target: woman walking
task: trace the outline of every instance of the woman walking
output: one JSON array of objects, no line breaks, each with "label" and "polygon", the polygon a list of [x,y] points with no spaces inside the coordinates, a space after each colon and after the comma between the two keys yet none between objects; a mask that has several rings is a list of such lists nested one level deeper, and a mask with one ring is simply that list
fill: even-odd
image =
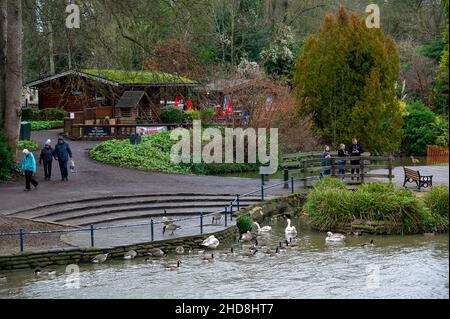
[{"label": "woman walking", "polygon": [[24,158],[22,164],[22,168],[25,174],[26,183],[25,190],[26,191],[30,191],[31,189],[30,182],[35,188],[36,189],[39,183],[33,178],[33,175],[36,171],[36,162],[33,154],[26,149],[24,149],[23,152]]},{"label": "woman walking", "polygon": [[54,151],[52,147],[51,146],[51,141],[49,138],[46,142],[44,147],[41,151],[39,160],[39,164],[42,165],[43,163],[44,168],[45,180],[51,181],[52,166]]}]

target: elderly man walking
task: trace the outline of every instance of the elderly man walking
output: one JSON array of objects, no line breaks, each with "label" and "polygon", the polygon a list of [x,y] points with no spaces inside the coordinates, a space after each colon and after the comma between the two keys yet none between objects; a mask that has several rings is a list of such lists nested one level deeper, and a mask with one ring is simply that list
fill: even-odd
[{"label": "elderly man walking", "polygon": [[33,175],[36,171],[36,162],[33,154],[26,149],[24,149],[23,152],[24,157],[22,163],[22,168],[25,174],[26,183],[25,190],[26,191],[31,191],[31,187],[31,183],[35,188],[36,189],[39,183],[33,178]]},{"label": "elderly man walking", "polygon": [[62,181],[68,181],[68,162],[69,158],[72,159],[72,152],[68,143],[67,144],[61,136],[59,139],[58,137],[58,142],[54,150],[54,156],[56,160],[58,160],[61,173],[61,177]]}]

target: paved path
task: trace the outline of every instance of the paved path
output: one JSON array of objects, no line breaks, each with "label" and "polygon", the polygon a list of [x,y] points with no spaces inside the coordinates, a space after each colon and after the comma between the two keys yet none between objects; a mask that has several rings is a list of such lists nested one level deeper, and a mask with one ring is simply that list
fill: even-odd
[{"label": "paved path", "polygon": [[[449,185],[449,165],[445,166],[412,166],[409,168],[417,170],[423,175],[433,175],[433,185]],[[394,176],[393,183],[398,186],[403,186],[404,178],[404,172],[403,167],[396,167],[393,171]],[[374,170],[370,173],[381,174],[386,174],[387,170],[380,169],[382,170]],[[407,187],[413,189],[416,187],[415,184],[407,183]],[[387,179],[378,179],[385,182]]]},{"label": "paved path", "polygon": [[[254,179],[231,177],[197,176],[147,172],[111,166],[93,161],[88,156],[88,150],[99,142],[87,141],[68,141],[74,154],[74,160],[77,166],[78,172],[74,174],[69,173],[69,183],[61,182],[58,164],[54,160],[53,167],[52,181],[48,182],[44,181],[42,167],[38,167],[37,178],[40,183],[37,190],[30,192],[24,192],[24,177],[17,181],[5,183],[0,183],[0,212],[12,209],[20,209],[67,199],[76,199],[95,196],[106,196],[114,194],[157,193],[171,193],[188,192],[201,194],[206,193],[215,193],[228,194],[243,193],[253,190],[257,190],[260,186],[260,179]],[[55,144],[60,130],[43,131],[33,132],[32,138],[41,145],[50,137]],[[34,153],[38,160],[38,151]],[[278,190],[269,193],[277,194]]]}]

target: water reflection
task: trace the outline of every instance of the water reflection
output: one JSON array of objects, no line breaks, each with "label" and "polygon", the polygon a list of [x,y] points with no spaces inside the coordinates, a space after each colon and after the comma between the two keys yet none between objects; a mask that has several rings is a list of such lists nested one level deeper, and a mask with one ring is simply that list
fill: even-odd
[{"label": "water reflection", "polygon": [[[258,246],[262,246],[253,258],[244,256],[253,243],[246,243],[234,246],[235,255],[227,254],[231,247],[223,247],[215,253],[215,262],[203,262],[203,255],[174,255],[147,264],[142,257],[129,261],[113,260],[100,265],[80,265],[79,288],[71,288],[66,284],[70,274],[65,274],[65,267],[57,268],[57,277],[36,277],[32,271],[6,273],[6,281],[0,281],[0,298],[7,298],[448,298],[448,236],[381,236],[347,237],[345,244],[325,245],[326,234],[304,230],[296,224],[298,235],[294,241],[297,246],[271,256],[265,253],[266,249],[275,250],[280,241],[290,240],[284,234],[285,222],[272,224],[272,232],[258,238]],[[179,258],[182,262],[180,269],[175,271],[165,271],[166,265],[175,263]],[[366,249],[360,246],[374,238],[374,247]]]}]

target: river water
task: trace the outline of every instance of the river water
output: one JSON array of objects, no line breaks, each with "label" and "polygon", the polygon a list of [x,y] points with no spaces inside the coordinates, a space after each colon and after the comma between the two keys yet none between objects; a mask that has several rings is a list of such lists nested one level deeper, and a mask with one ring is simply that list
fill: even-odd
[{"label": "river water", "polygon": [[[131,261],[111,260],[101,265],[81,264],[79,275],[65,275],[65,267],[57,268],[57,275],[50,277],[46,276],[38,277],[30,270],[26,271],[2,273],[6,280],[0,280],[0,298],[198,298],[292,298],[296,299],[319,298],[333,299],[344,298],[449,298],[449,244],[448,235],[425,236],[377,236],[347,237],[345,244],[326,245],[324,239],[326,234],[301,229],[297,238],[296,246],[272,257],[262,252],[264,247],[252,257],[245,257],[249,244],[235,246],[235,255],[223,256],[224,252],[229,252],[229,247],[223,247],[215,252],[215,262],[202,261],[204,255],[173,255],[149,264],[142,257]],[[259,238],[259,245],[266,245],[272,249],[284,238],[285,223],[282,221],[272,225],[273,230],[270,235]],[[181,259],[181,267],[175,271],[165,271],[165,265],[174,263]],[[360,245],[374,239],[374,247],[364,248]]]}]

